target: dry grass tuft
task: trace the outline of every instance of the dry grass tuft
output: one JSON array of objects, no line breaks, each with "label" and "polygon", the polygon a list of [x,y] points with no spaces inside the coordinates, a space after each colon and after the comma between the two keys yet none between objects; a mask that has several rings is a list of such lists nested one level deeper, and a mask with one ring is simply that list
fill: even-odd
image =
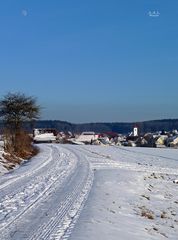
[{"label": "dry grass tuft", "polygon": [[141,216],[152,220],[156,217],[154,217],[154,212],[144,207],[141,209]]}]

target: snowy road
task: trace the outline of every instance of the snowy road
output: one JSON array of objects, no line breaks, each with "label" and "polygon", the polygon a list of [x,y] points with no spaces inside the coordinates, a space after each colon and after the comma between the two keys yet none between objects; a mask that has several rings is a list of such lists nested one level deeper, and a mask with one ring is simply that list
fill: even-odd
[{"label": "snowy road", "polygon": [[88,162],[82,154],[78,155],[78,154],[61,147],[58,145],[41,145],[41,151],[40,155],[24,165],[13,173],[1,177],[0,194],[0,225],[1,239],[60,239],[69,233],[76,218],[92,184],[93,175]]},{"label": "snowy road", "polygon": [[[172,182],[178,175],[178,150],[162,149],[127,148],[111,147],[87,146],[60,145],[56,144],[46,145],[39,145],[41,150],[39,155],[24,164],[13,172],[0,177],[0,239],[5,240],[16,240],[27,239],[31,240],[48,239],[95,239],[102,236],[104,240],[107,235],[110,236],[109,227],[114,220],[112,219],[107,223],[109,217],[107,211],[98,219],[100,212],[95,216],[101,205],[103,207],[102,211],[109,208],[109,214],[113,214],[116,221],[115,236],[107,239],[119,239],[118,237],[124,230],[127,234],[127,230],[118,229],[118,223],[122,224],[122,219],[126,219],[127,224],[127,212],[129,212],[129,221],[133,219],[139,223],[135,227],[138,235],[140,230],[144,232],[140,235],[146,239],[161,239],[156,235],[151,238],[148,231],[142,228],[143,219],[137,215],[141,206],[139,205],[144,199],[144,206],[161,211],[163,205],[169,209],[170,205],[175,212],[178,213],[177,208],[178,201],[175,186]],[[169,224],[175,228],[169,228],[165,224],[165,228],[172,238],[178,233],[177,229],[176,217],[169,217]],[[119,211],[110,209],[109,202],[116,204],[119,200]],[[155,216],[156,226],[163,225]],[[88,198],[93,182],[94,176],[94,172],[96,177],[91,193]],[[103,226],[106,231],[105,235],[101,236]],[[86,226],[88,231],[85,237],[85,229],[81,230]],[[145,219],[145,225],[152,229]],[[108,201],[105,196],[112,196]],[[91,222],[88,218],[92,213]],[[120,206],[123,206],[123,216]],[[149,186],[155,186],[152,190]],[[106,219],[103,224],[101,220]],[[80,211],[85,207],[85,211]],[[92,219],[97,218],[96,222]]]}]

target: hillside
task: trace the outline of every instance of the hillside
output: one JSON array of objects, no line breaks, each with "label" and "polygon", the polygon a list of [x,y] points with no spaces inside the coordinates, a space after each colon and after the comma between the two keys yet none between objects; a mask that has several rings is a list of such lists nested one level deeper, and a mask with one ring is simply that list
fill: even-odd
[{"label": "hillside", "polygon": [[[37,121],[35,125],[35,127],[40,128],[44,128],[42,127],[49,128],[55,128],[60,131],[69,131],[77,133],[75,132],[89,131],[102,132],[106,132],[111,131],[121,133],[126,133],[130,132],[135,124],[134,122],[126,123],[128,122],[123,122],[103,123],[91,123],[75,124],[63,121],[55,120],[56,121],[48,120],[50,121],[44,120],[42,121]],[[158,120],[139,122],[137,123],[142,133],[149,132],[161,131],[162,130],[170,131],[174,129],[178,129],[178,119],[166,119],[162,120]]]},{"label": "hillside", "polygon": [[[31,131],[33,127],[38,128],[54,128],[58,130],[59,131],[69,131],[73,132],[78,133],[85,131],[105,132],[111,131],[121,133],[126,133],[131,132],[134,125],[137,124],[139,127],[141,133],[149,132],[162,131],[160,130],[170,131],[174,129],[178,129],[178,119],[165,119],[161,120],[157,120],[138,122],[137,123],[133,122],[125,122],[101,123],[88,123],[76,124],[65,121],[55,120],[40,120],[36,122],[33,126],[29,126],[29,124],[25,124],[27,129]],[[0,128],[2,129],[3,125],[2,121],[1,123],[0,121]]]}]

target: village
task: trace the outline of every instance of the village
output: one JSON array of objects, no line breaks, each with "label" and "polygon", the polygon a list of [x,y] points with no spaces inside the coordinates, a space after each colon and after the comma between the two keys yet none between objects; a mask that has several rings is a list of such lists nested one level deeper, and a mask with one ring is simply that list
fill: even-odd
[{"label": "village", "polygon": [[33,129],[33,139],[34,143],[52,143],[71,144],[82,145],[86,144],[95,145],[111,145],[133,147],[151,147],[164,148],[168,147],[173,148],[178,148],[178,131],[174,130],[167,132],[163,130],[158,132],[150,133],[146,133],[142,134],[139,130],[139,127],[135,125],[130,133],[126,134],[121,134],[114,132],[105,132],[101,133],[89,132],[83,132],[80,134],[76,134],[69,131],[67,132],[59,132],[55,129],[44,128],[40,129]]}]

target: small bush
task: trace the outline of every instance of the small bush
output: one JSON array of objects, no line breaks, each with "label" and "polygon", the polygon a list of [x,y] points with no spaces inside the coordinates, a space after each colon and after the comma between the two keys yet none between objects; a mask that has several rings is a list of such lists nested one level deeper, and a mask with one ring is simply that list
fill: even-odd
[{"label": "small bush", "polygon": [[[38,148],[34,147],[32,144],[32,139],[27,132],[26,132],[22,130],[15,134],[17,135],[14,138],[14,135],[7,130],[6,130],[4,135],[5,147],[5,151],[9,153],[9,157],[7,154],[5,157],[7,160],[11,161],[11,159],[14,159],[14,162],[16,162],[16,158],[28,159],[37,154],[38,152]],[[15,139],[15,142],[14,140]]]}]

